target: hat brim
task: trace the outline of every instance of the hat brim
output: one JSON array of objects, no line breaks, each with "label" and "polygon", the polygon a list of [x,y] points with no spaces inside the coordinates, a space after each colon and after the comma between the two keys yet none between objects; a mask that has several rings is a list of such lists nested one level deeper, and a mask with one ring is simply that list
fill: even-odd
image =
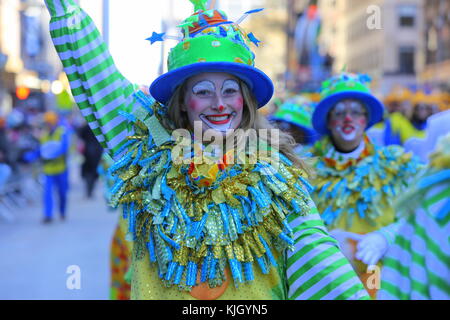
[{"label": "hat brim", "polygon": [[289,120],[275,116],[271,116],[267,119],[270,121],[281,121],[286,122],[293,125],[302,130],[306,133],[307,143],[311,143],[319,139],[319,134],[312,128],[305,126],[299,124],[290,120]]},{"label": "hat brim", "polygon": [[330,132],[327,126],[327,117],[330,110],[340,101],[346,99],[353,99],[362,101],[366,107],[368,112],[368,123],[366,130],[383,119],[384,105],[374,96],[368,93],[356,91],[345,91],[343,92],[335,93],[325,98],[318,103],[314,111],[312,118],[312,123],[315,130],[321,134],[329,134]]},{"label": "hat brim", "polygon": [[204,72],[223,72],[231,74],[246,82],[250,89],[253,93],[258,103],[258,107],[262,107],[270,101],[274,91],[274,87],[270,78],[262,71],[246,64],[229,62],[200,62],[181,67],[168,72],[156,78],[150,86],[150,92],[153,98],[162,103],[167,104],[175,89],[187,79],[197,74]]}]

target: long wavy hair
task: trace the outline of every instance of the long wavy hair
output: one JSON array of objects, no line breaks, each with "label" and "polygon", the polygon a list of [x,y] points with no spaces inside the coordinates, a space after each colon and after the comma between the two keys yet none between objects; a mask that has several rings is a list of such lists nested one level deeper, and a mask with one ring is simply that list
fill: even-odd
[{"label": "long wavy hair", "polygon": [[[244,101],[244,106],[242,118],[239,128],[243,130],[254,129],[260,139],[264,140],[269,146],[276,149],[294,163],[294,165],[302,169],[308,174],[312,173],[310,166],[294,152],[294,148],[296,144],[295,139],[289,134],[278,129],[271,125],[267,119],[257,111],[258,104],[256,99],[246,83],[238,79]],[[162,124],[167,130],[171,131],[177,129],[186,129],[192,132],[193,129],[190,124],[186,112],[181,110],[181,106],[185,103],[186,86],[187,80],[184,83],[176,88],[172,96],[167,105],[168,109],[168,119],[162,119]],[[279,131],[276,137],[260,135],[261,129],[266,129],[266,132],[271,132],[271,129]],[[277,141],[272,140],[276,138]]]}]

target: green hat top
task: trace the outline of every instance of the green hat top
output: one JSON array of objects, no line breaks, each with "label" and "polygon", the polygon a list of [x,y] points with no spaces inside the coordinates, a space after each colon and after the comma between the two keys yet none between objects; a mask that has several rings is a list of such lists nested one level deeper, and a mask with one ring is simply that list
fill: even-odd
[{"label": "green hat top", "polygon": [[167,62],[169,71],[188,65],[200,62],[230,62],[246,64],[250,66],[254,66],[255,55],[249,48],[251,42],[257,46],[260,41],[251,33],[247,34],[238,24],[246,18],[249,14],[261,11],[262,9],[257,9],[246,12],[239,20],[235,22],[229,21],[226,15],[223,11],[214,9],[206,10],[206,4],[207,0],[189,0],[194,6],[194,13],[182,22],[178,27],[180,27],[183,35],[182,37],[169,36],[164,33],[153,33],[151,37],[146,39],[153,43],[157,41],[162,41],[166,39],[176,39],[181,41],[175,47],[171,49]]},{"label": "green hat top", "polygon": [[341,74],[332,77],[323,82],[322,83],[321,93],[320,94],[322,99],[338,93],[351,91],[365,93],[370,94],[370,90],[369,86],[371,79],[368,75],[364,74],[341,73]]},{"label": "green hat top", "polygon": [[312,124],[311,120],[314,107],[313,103],[304,97],[299,95],[289,98],[283,102],[273,116],[272,119],[290,122],[304,128],[308,128],[312,129]]},{"label": "green hat top", "polygon": [[243,16],[235,22],[229,21],[225,13],[219,10],[206,10],[205,6],[206,0],[190,0],[194,5],[195,12],[179,25],[182,32],[182,37],[176,37],[154,32],[148,40],[152,43],[166,39],[176,39],[180,41],[171,50],[168,57],[168,72],[155,79],[150,87],[150,94],[159,102],[166,104],[170,99],[175,89],[190,77],[203,72],[223,72],[234,75],[246,83],[258,102],[258,107],[262,107],[271,99],[274,89],[272,81],[265,73],[254,66],[255,55],[249,48],[251,42],[257,46],[260,41],[251,33],[247,34],[239,25],[247,16],[264,9],[256,9],[245,12]]}]

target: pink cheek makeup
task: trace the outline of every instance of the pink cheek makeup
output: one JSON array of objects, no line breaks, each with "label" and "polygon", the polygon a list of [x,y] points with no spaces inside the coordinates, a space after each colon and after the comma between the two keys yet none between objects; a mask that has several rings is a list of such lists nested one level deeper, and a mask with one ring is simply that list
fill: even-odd
[{"label": "pink cheek makeup", "polygon": [[358,122],[358,123],[360,126],[364,127],[368,124],[367,123],[366,119],[360,119]]},{"label": "pink cheek makeup", "polygon": [[201,110],[201,106],[199,102],[194,98],[190,98],[188,104],[190,110],[195,112],[199,112]]},{"label": "pink cheek makeup", "polygon": [[243,98],[244,97],[241,96],[237,97],[234,104],[233,105],[233,106],[236,111],[239,111],[243,109],[244,101],[243,102]]},{"label": "pink cheek makeup", "polygon": [[336,120],[331,120],[330,123],[331,126],[335,127],[340,123]]}]

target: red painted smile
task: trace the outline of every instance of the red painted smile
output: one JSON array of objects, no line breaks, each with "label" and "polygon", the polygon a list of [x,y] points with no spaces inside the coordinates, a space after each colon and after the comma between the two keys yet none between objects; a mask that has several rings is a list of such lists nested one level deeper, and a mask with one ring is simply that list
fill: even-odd
[{"label": "red painted smile", "polygon": [[353,132],[356,129],[351,125],[345,125],[342,127],[342,131],[346,134],[349,134]]},{"label": "red painted smile", "polygon": [[218,125],[230,123],[232,114],[215,114],[213,115],[204,115],[205,118],[212,124]]}]

